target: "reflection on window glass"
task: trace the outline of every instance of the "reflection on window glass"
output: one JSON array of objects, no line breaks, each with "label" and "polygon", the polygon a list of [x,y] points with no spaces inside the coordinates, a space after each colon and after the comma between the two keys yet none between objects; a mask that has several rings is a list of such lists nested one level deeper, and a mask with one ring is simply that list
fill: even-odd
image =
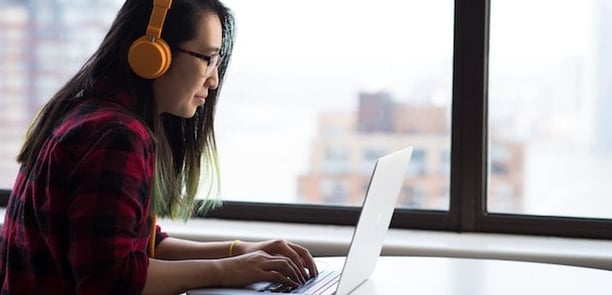
[{"label": "reflection on window glass", "polygon": [[612,0],[566,0],[562,1],[544,0],[492,0],[491,5],[489,91],[489,165],[488,210],[493,212],[611,218],[612,190],[609,179],[612,174],[612,134],[610,130],[612,114],[612,8]]},{"label": "reflection on window glass", "polygon": [[[353,205],[361,204],[376,157],[411,144],[422,153],[408,169],[419,172],[407,174],[399,205],[404,207],[448,210],[449,159],[445,154],[450,150],[450,113],[452,80],[453,0],[416,1],[382,0],[373,2],[360,0],[322,0],[300,1],[270,0],[253,1],[227,0],[237,19],[237,37],[235,50],[218,106],[216,127],[221,166],[222,198],[226,200]],[[10,188],[17,169],[15,158],[28,123],[37,109],[77,70],[98,45],[123,0],[71,1],[0,1],[0,59],[0,128],[0,188]]]}]

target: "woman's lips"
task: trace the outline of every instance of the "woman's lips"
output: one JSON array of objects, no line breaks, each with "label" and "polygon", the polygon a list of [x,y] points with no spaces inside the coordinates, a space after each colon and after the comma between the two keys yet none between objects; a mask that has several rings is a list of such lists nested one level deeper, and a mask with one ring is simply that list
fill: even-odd
[{"label": "woman's lips", "polygon": [[199,104],[204,104],[206,100],[206,96],[195,95],[195,98],[201,103]]}]

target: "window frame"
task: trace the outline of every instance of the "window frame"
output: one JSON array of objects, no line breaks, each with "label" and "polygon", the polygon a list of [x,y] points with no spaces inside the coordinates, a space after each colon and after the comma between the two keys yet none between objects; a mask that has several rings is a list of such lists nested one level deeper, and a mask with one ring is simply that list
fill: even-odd
[{"label": "window frame", "polygon": [[[462,232],[504,233],[514,234],[556,236],[582,238],[612,239],[612,219],[584,218],[492,213],[486,211],[487,175],[487,142],[488,52],[490,0],[455,0],[454,16],[453,75],[452,106],[450,190],[449,211],[402,209],[396,209],[390,226],[397,228],[417,229]],[[206,218],[213,218],[321,224],[355,225],[359,215],[359,207],[243,202],[227,201],[222,208],[208,213]],[[10,190],[0,190],[0,206],[7,206]]]}]

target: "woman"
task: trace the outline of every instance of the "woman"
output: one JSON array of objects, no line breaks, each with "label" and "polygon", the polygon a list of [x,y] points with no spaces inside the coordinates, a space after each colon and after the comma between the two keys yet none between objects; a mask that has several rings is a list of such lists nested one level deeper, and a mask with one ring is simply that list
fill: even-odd
[{"label": "woman", "polygon": [[[81,69],[41,110],[34,120],[18,158],[21,165],[7,209],[0,246],[0,279],[3,294],[39,293],[74,294],[102,294],[179,293],[192,288],[211,286],[243,286],[258,281],[272,281],[296,286],[317,273],[312,257],[305,248],[282,240],[251,243],[237,241],[202,243],[170,238],[155,225],[156,216],[187,219],[192,211],[202,169],[205,177],[205,190],[212,194],[218,186],[218,169],[213,124],[215,106],[231,55],[234,35],[233,18],[229,10],[216,0],[174,0],[162,24],[161,38],[167,42],[171,56],[170,67],[157,78],[142,78],[128,57],[132,43],[145,33],[152,11],[152,1],[128,0],[121,9],[100,47]],[[216,201],[210,197],[199,210],[205,211],[215,206]]]}]

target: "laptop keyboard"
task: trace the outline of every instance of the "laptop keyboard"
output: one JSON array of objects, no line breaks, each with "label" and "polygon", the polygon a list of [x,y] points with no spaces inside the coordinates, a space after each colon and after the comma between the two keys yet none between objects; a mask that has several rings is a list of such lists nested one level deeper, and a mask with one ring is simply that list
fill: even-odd
[{"label": "laptop keyboard", "polygon": [[259,291],[259,292],[272,293],[288,293],[311,294],[333,294],[336,288],[340,274],[340,272],[331,270],[322,270],[317,277],[313,278],[308,281],[303,285],[296,288],[278,283],[272,283]]}]

